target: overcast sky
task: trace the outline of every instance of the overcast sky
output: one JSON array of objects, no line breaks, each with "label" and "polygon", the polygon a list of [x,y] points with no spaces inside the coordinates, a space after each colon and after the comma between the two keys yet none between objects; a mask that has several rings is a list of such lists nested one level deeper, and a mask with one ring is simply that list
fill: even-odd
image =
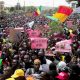
[{"label": "overcast sky", "polygon": [[[23,6],[25,1],[25,5],[28,6],[37,6],[42,5],[43,6],[47,6],[54,7],[52,6],[58,7],[60,5],[68,5],[68,3],[64,0],[19,0],[20,3],[22,7]],[[18,1],[18,0],[0,0],[0,1],[4,1],[5,2],[5,6],[15,6]]]}]

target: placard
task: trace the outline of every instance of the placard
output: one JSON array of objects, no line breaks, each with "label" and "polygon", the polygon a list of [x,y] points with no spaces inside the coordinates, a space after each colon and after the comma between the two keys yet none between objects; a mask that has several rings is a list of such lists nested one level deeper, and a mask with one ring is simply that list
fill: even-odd
[{"label": "placard", "polygon": [[57,42],[55,48],[56,51],[63,52],[71,52],[71,46],[72,40],[62,40],[64,41]]},{"label": "placard", "polygon": [[47,47],[47,43],[48,39],[46,38],[32,38],[30,39],[31,41],[31,48],[34,49],[46,49]]},{"label": "placard", "polygon": [[23,27],[21,28],[12,28],[11,27],[10,32],[9,36],[10,34],[9,38],[11,42],[16,42],[14,41],[18,42],[20,40],[21,36],[21,32],[25,30],[24,29]]},{"label": "placard", "polygon": [[28,34],[30,38],[39,37],[40,37],[40,31],[38,30],[32,30],[28,31]]}]

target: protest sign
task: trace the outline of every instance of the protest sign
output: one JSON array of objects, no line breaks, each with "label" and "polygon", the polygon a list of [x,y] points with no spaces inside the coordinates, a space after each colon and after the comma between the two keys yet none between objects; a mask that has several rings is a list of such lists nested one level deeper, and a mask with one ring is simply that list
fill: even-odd
[{"label": "protest sign", "polygon": [[56,51],[63,52],[71,52],[71,46],[70,46],[72,42],[72,40],[62,40],[64,41],[57,42],[55,48]]},{"label": "protest sign", "polygon": [[38,30],[29,30],[28,33],[29,37],[32,38],[36,37],[40,37],[40,31]]},{"label": "protest sign", "polygon": [[34,31],[31,29],[25,29],[25,33],[29,34],[30,31]]},{"label": "protest sign", "polygon": [[18,42],[20,40],[21,36],[21,32],[24,31],[24,28],[11,28],[10,30],[10,34],[9,38],[11,42],[15,42],[14,41]]},{"label": "protest sign", "polygon": [[12,42],[14,42],[14,38],[15,32],[14,28],[10,28],[9,35],[9,40]]},{"label": "protest sign", "polygon": [[47,47],[47,43],[48,39],[46,38],[32,38],[30,39],[31,41],[31,48],[34,49],[46,49]]}]

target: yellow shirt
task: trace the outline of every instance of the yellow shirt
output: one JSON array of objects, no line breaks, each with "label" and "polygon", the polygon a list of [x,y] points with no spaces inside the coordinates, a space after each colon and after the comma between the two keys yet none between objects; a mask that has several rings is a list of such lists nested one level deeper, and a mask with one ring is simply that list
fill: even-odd
[{"label": "yellow shirt", "polygon": [[65,56],[62,56],[62,61],[66,60],[65,59]]}]

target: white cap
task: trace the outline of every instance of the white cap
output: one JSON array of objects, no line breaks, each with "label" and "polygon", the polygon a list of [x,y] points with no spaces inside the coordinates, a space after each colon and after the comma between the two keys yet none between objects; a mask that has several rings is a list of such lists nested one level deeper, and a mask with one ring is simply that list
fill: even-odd
[{"label": "white cap", "polygon": [[64,61],[60,61],[57,66],[57,68],[61,70],[66,67],[66,63]]}]

